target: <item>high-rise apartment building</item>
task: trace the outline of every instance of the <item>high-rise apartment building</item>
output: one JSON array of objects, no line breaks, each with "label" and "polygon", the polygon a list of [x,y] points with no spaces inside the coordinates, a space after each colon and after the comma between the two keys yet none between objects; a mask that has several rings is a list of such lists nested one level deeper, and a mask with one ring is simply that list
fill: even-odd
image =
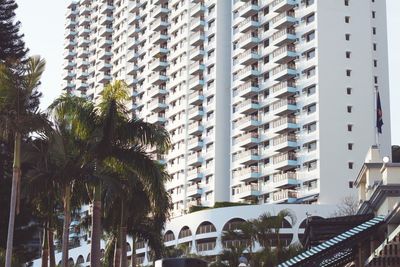
[{"label": "high-rise apartment building", "polygon": [[[173,178],[167,185],[174,205],[173,218],[185,214],[191,206],[210,206],[219,201],[266,203],[273,209],[279,210],[278,203],[295,203],[336,204],[343,197],[353,193],[351,183],[362,163],[365,153],[372,144],[379,144],[382,155],[390,155],[390,129],[386,18],[386,5],[384,0],[172,0],[80,0],[69,5],[66,26],[64,90],[96,101],[104,85],[115,79],[125,80],[132,91],[131,113],[149,122],[164,125],[171,134],[173,149],[158,159],[166,164]],[[384,123],[381,135],[376,132],[376,95],[379,90]]]}]

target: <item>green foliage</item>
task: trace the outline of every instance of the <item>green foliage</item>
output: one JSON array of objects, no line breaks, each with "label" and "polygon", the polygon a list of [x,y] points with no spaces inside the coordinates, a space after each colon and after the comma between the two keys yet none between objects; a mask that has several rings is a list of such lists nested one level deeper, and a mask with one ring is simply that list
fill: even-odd
[{"label": "green foliage", "polygon": [[191,206],[189,209],[189,213],[191,213],[203,210],[210,209],[210,207],[202,206]]},{"label": "green foliage", "polygon": [[[4,266],[5,264],[5,249],[4,251],[1,247],[0,250],[0,266]],[[23,267],[24,265],[23,263],[19,262],[17,258],[15,257],[13,257],[12,260],[12,266],[15,267]]]},{"label": "green foliage", "polygon": [[233,202],[215,202],[214,207],[215,208],[229,207],[238,206],[243,206],[252,205],[247,203]]}]

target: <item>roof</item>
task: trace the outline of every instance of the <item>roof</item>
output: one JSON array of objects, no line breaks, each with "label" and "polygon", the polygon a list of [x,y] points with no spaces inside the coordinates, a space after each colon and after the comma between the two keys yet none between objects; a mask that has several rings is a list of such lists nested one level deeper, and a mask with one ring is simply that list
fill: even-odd
[{"label": "roof", "polygon": [[374,229],[383,223],[385,219],[385,216],[378,216],[361,224],[329,240],[300,254],[289,260],[277,266],[280,267],[299,266],[319,266],[323,267],[336,266],[340,263],[348,262],[354,256],[353,248],[359,240],[362,235],[367,233]]}]

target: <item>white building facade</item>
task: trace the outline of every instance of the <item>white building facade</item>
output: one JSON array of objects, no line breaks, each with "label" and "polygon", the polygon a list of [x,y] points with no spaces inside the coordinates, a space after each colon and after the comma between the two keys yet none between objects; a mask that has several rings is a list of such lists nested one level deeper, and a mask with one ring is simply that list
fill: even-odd
[{"label": "white building facade", "polygon": [[[323,205],[336,205],[343,197],[354,193],[349,186],[371,144],[380,143],[381,155],[390,155],[390,121],[386,23],[386,5],[384,0],[192,0],[107,0],[80,0],[69,5],[66,21],[64,90],[96,101],[104,85],[112,80],[124,79],[132,90],[131,110],[137,116],[149,122],[164,125],[171,135],[173,149],[166,155],[160,156],[159,160],[165,163],[173,178],[167,185],[173,201],[173,223],[193,215],[185,215],[191,206],[213,206],[216,201],[249,202],[263,204],[261,209],[277,209],[276,204],[320,204],[312,209],[324,210]],[[384,124],[381,135],[377,136],[376,121],[376,91],[380,93]],[[237,207],[240,212],[247,212],[248,207]],[[218,208],[209,214],[219,213]]]}]

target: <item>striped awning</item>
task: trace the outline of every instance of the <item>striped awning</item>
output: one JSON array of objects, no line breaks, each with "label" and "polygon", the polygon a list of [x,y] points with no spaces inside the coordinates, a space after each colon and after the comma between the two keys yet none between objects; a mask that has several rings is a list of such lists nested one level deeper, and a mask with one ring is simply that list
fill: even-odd
[{"label": "striped awning", "polygon": [[[304,252],[285,262],[278,265],[278,267],[301,266],[311,266],[309,262],[317,263],[317,265],[311,265],[314,266],[322,266],[320,267],[336,266],[337,263],[342,261],[347,258],[352,256],[353,252],[349,241],[378,226],[384,222],[385,216],[378,216],[357,226],[323,243]],[[339,246],[341,248],[338,251]]]}]

